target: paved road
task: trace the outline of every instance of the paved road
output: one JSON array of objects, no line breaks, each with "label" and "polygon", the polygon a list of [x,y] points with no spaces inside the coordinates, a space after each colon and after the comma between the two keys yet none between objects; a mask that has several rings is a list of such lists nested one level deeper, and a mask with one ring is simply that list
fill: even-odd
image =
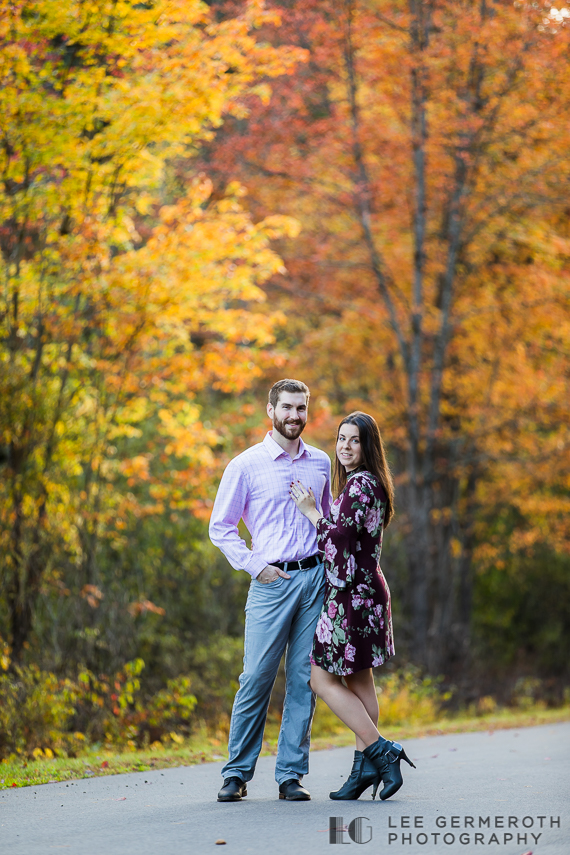
[{"label": "paved road", "polygon": [[[49,855],[56,852],[84,855],[201,855],[208,853],[270,855],[335,855],[330,840],[330,817],[339,815],[337,842],[367,853],[471,855],[476,852],[491,855],[570,855],[570,722],[525,729],[411,739],[405,744],[409,755],[417,762],[417,771],[402,764],[406,784],[389,802],[372,802],[368,791],[358,802],[333,802],[328,799],[329,790],[338,786],[351,766],[352,750],[343,748],[312,753],[310,775],[305,780],[313,795],[312,802],[296,803],[279,802],[273,777],[274,757],[261,758],[247,798],[241,803],[219,804],[214,800],[219,784],[221,763],[92,779],[6,791],[0,794],[0,853],[14,855]],[[352,824],[352,835],[339,829],[361,816],[367,818]],[[219,838],[226,840],[226,846],[215,845]]]}]

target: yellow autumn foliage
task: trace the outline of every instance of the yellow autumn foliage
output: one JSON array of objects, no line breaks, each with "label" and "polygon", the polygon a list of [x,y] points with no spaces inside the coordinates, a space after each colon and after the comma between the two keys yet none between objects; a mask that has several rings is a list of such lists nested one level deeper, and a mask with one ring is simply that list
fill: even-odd
[{"label": "yellow autumn foliage", "polygon": [[[91,563],[99,536],[109,536],[118,548],[123,514],[140,510],[117,482],[151,481],[145,513],[163,509],[175,481],[177,502],[191,511],[197,504],[217,433],[204,427],[195,397],[200,390],[241,391],[255,378],[281,316],[268,310],[260,284],[285,269],[268,242],[280,234],[294,235],[298,227],[290,218],[274,216],[255,224],[243,206],[243,190],[234,182],[221,192],[201,173],[187,186],[176,185],[176,162],[190,162],[196,143],[210,136],[226,114],[245,115],[245,95],[267,98],[267,79],[290,71],[303,57],[303,50],[266,46],[255,38],[255,29],[279,19],[258,0],[247,3],[239,16],[218,21],[200,0],[158,0],[143,4],[129,0],[38,0],[10,3],[0,3],[0,110],[3,120],[0,154],[0,263],[3,287],[0,297],[0,468],[0,551],[6,558],[8,607],[14,657],[18,658],[32,625],[34,604],[43,581],[64,556],[80,568]],[[176,462],[170,470],[163,465],[171,455]]]}]

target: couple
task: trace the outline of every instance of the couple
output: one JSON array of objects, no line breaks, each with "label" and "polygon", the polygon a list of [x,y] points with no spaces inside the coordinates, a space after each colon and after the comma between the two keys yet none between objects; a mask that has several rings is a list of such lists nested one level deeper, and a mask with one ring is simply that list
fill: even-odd
[{"label": "couple", "polygon": [[[339,791],[329,794],[332,799],[355,799],[371,785],[374,799],[380,780],[384,785],[379,797],[386,799],[401,787],[400,759],[408,760],[401,745],[384,739],[377,730],[378,704],[371,670],[394,654],[389,590],[379,565],[383,529],[393,514],[393,486],[378,427],[373,417],[357,411],[343,419],[338,430],[334,476],[336,499],[331,505],[329,457],[321,450],[304,444],[300,437],[308,419],[309,389],[304,383],[286,378],[272,385],[266,412],[274,425],[263,441],[234,458],[224,472],[212,513],[209,535],[235,569],[245,569],[252,577],[246,605],[244,664],[233,708],[229,736],[229,759],[221,773],[225,779],[217,801],[238,801],[247,795],[247,783],[253,776],[261,746],[270,696],[282,654],[285,650],[286,692],[275,767],[280,798],[291,801],[310,800],[310,795],[300,782],[308,770],[310,735],[316,693],[356,735],[356,749],[352,773]],[[251,551],[237,532],[242,518],[253,538]]]}]

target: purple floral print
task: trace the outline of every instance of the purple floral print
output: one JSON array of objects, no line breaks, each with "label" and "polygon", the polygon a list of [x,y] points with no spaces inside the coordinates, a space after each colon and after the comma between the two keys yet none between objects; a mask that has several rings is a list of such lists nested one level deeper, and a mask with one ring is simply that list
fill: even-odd
[{"label": "purple floral print", "polygon": [[319,641],[325,644],[329,644],[332,639],[332,624],[327,614],[321,614],[316,629],[316,635]]},{"label": "purple floral print", "polygon": [[[323,608],[316,628],[311,661],[331,673],[344,676],[368,668],[383,665],[394,653],[390,592],[379,564],[381,551],[386,496],[382,487],[371,473],[364,471],[351,474],[344,491],[333,504],[329,518],[319,520],[317,531],[319,550],[323,552],[328,573]],[[330,576],[338,581],[344,588],[331,583]]]}]

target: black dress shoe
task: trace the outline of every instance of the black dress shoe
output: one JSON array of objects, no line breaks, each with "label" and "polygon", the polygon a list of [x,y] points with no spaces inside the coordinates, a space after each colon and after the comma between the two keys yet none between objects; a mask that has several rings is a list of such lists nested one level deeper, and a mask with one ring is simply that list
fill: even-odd
[{"label": "black dress shoe", "polygon": [[307,800],[311,799],[310,793],[301,784],[299,780],[295,779],[290,779],[279,785],[279,799],[283,799],[292,801]]},{"label": "black dress shoe", "polygon": [[247,784],[238,777],[234,776],[224,780],[222,789],[218,792],[218,802],[232,801],[238,801],[247,795]]}]

